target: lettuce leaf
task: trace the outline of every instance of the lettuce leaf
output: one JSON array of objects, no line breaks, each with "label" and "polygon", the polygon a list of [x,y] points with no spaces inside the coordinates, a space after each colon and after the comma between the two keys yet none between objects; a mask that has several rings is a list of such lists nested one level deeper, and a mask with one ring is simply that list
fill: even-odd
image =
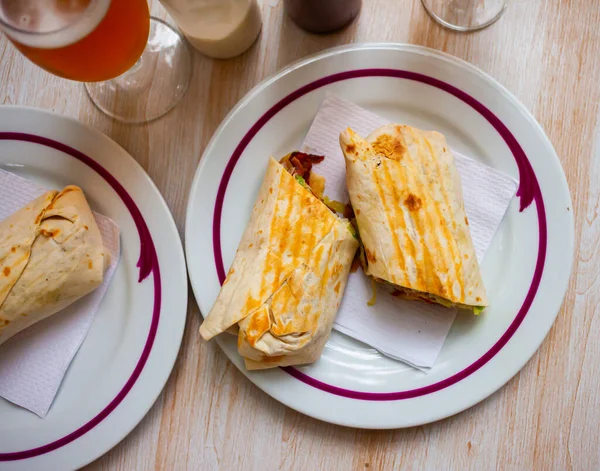
[{"label": "lettuce leaf", "polygon": [[324,196],[322,200],[324,203],[326,205],[332,210],[337,213],[342,214],[344,213],[345,209],[346,206],[342,203],[334,200],[330,200],[327,196]]},{"label": "lettuce leaf", "polygon": [[300,175],[295,175],[295,178],[298,183],[308,190],[310,190],[310,188],[308,184],[306,182],[304,178]]}]

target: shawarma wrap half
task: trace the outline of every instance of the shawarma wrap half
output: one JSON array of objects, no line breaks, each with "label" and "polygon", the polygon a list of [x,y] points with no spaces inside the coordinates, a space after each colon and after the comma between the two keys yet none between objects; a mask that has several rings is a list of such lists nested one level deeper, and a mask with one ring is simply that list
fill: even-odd
[{"label": "shawarma wrap half", "polygon": [[270,158],[264,180],[232,265],[213,307],[206,317],[200,329],[201,336],[207,340],[223,332],[237,329],[239,353],[244,357],[247,369],[259,369],[309,363],[318,359],[329,336],[345,287],[349,272],[358,244],[348,221],[337,216],[312,191],[305,181],[310,173],[310,163],[299,154],[281,164]]},{"label": "shawarma wrap half", "polygon": [[393,286],[398,296],[410,299],[419,299],[450,307],[454,306],[480,312],[488,303],[464,208],[460,177],[454,163],[454,158],[442,134],[431,131],[424,131],[405,125],[391,124],[375,130],[365,140],[349,128],[340,134],[340,144],[346,160],[347,185],[365,255],[365,273],[375,279]]},{"label": "shawarma wrap half", "polygon": [[50,191],[39,197],[0,223],[0,344],[24,329],[56,313],[101,285],[108,261],[99,230],[92,212],[81,189],[74,186],[68,186],[60,192]]}]

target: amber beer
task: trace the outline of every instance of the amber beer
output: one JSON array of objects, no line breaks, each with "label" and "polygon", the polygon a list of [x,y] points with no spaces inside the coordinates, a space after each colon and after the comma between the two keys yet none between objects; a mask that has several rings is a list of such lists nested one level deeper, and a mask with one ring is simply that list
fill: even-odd
[{"label": "amber beer", "polygon": [[69,79],[85,82],[97,82],[112,79],[124,73],[134,65],[144,50],[149,35],[150,19],[147,0],[0,0],[0,20],[8,37],[15,46],[34,63],[55,75]]}]

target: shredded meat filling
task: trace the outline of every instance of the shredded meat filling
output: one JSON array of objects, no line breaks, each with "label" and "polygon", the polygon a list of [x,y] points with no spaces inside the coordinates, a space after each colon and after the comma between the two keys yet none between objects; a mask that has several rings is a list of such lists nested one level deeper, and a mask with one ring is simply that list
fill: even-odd
[{"label": "shredded meat filling", "polygon": [[420,293],[412,290],[404,289],[406,288],[395,287],[391,294],[393,296],[398,297],[409,300],[420,300],[426,302],[430,304],[435,304],[437,303],[433,296],[426,293]]},{"label": "shredded meat filling", "polygon": [[347,214],[349,205],[344,205],[335,201],[332,201],[323,195],[325,184],[325,178],[312,172],[312,166],[323,161],[325,156],[322,156],[295,151],[282,158],[280,162],[288,173],[295,177],[299,177],[305,182],[301,183],[305,186],[331,210],[335,214],[340,213]]},{"label": "shredded meat filling", "polygon": [[395,285],[384,280],[376,280],[390,286],[393,288],[392,295],[403,299],[412,300],[420,300],[432,304],[438,304],[449,308],[454,307],[470,310],[475,306],[452,302],[452,301],[433,294],[418,291],[407,288],[405,288]]},{"label": "shredded meat filling", "polygon": [[310,175],[313,164],[321,163],[324,159],[324,156],[317,155],[296,151],[289,154],[282,159],[281,163],[288,172],[295,176],[299,174],[310,186]]}]

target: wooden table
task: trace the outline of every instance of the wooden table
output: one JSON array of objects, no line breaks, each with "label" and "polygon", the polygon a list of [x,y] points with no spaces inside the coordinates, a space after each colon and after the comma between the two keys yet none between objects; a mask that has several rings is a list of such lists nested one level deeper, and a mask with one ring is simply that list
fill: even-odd
[{"label": "wooden table", "polygon": [[[181,234],[191,180],[204,148],[220,121],[238,100],[259,81],[294,60],[332,46],[362,41],[387,41],[415,43],[442,50],[473,63],[505,85],[532,111],[552,140],[564,166],[573,199],[576,218],[576,251],[571,282],[562,311],[544,344],[523,370],[500,391],[466,412],[431,425],[396,431],[362,431],[325,424],[284,407],[251,384],[228,360],[215,344],[200,341],[198,307],[190,295],[187,328],[180,355],[166,388],[146,418],[119,446],[91,465],[89,469],[156,470],[246,470],[413,469],[600,470],[600,280],[600,114],[600,6],[597,1],[512,0],[504,16],[490,28],[473,34],[455,34],[432,23],[418,0],[365,0],[360,18],[345,31],[326,36],[310,35],[296,28],[284,14],[281,1],[265,0],[263,7],[264,27],[259,41],[244,56],[228,61],[214,61],[196,54],[193,81],[185,101],[165,118],[146,126],[126,126],[111,121],[92,107],[81,86],[52,76],[24,60],[2,36],[0,40],[0,103],[36,106],[73,116],[110,136],[143,164],[172,209]],[[164,18],[164,10],[154,1],[153,13]]]}]

